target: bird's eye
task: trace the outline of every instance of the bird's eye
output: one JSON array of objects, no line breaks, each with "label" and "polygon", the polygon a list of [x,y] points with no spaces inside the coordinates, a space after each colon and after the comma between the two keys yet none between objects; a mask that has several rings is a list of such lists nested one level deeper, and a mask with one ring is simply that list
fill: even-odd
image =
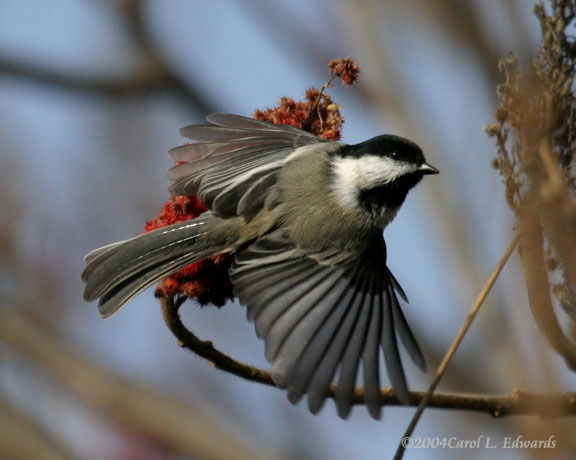
[{"label": "bird's eye", "polygon": [[392,151],[390,155],[391,158],[395,160],[399,160],[400,158],[400,153],[396,151]]}]

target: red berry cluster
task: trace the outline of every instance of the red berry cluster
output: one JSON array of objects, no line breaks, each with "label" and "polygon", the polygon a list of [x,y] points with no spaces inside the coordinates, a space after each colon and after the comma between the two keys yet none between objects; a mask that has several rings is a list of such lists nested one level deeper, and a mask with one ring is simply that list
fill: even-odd
[{"label": "red berry cluster", "polygon": [[[202,306],[210,303],[220,307],[234,298],[231,284],[228,274],[228,270],[231,258],[223,253],[192,264],[162,280],[157,287],[155,293],[156,297],[172,297],[179,294],[196,299]],[[162,208],[157,218],[149,221],[145,224],[145,232],[150,231],[197,217],[208,209],[203,204],[196,196],[173,196]]]},{"label": "red berry cluster", "polygon": [[338,141],[341,137],[341,129],[344,120],[340,112],[340,107],[332,101],[330,95],[324,92],[330,85],[335,78],[340,78],[343,84],[352,85],[359,76],[359,65],[348,58],[332,60],[328,65],[331,72],[331,77],[322,88],[311,88],[307,90],[303,101],[297,102],[287,97],[282,97],[276,107],[264,110],[255,110],[254,119],[265,120],[277,124],[287,124],[310,132],[324,139]]}]

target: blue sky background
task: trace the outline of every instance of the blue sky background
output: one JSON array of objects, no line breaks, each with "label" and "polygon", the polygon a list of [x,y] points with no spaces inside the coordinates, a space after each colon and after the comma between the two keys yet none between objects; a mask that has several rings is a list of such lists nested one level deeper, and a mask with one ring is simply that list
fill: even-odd
[{"label": "blue sky background", "polygon": [[[214,1],[144,1],[145,23],[151,38],[174,71],[197,89],[215,110],[249,115],[257,108],[272,107],[282,95],[300,99],[309,86],[320,86],[328,78],[327,63],[331,58],[349,56],[359,63],[363,72],[358,87],[329,89],[346,120],[342,141],[352,143],[386,132],[407,136],[420,144],[429,160],[442,174],[427,179],[413,191],[394,223],[386,231],[390,266],[411,299],[404,311],[428,353],[430,372],[422,374],[406,361],[411,387],[424,390],[479,290],[512,237],[512,219],[498,175],[489,165],[495,149],[481,128],[493,120],[496,66],[433,18],[417,1]],[[55,87],[0,71],[0,165],[6,204],[0,216],[4,223],[16,222],[18,267],[1,265],[0,284],[3,300],[29,300],[72,346],[122,376],[144,386],[191,402],[237,436],[273,450],[278,458],[373,459],[390,458],[415,409],[387,407],[382,423],[373,422],[359,406],[348,421],[338,419],[330,401],[319,416],[311,416],[303,405],[291,407],[282,391],[246,382],[216,370],[198,358],[179,349],[164,325],[150,290],[108,321],[100,320],[96,306],[81,301],[83,254],[96,247],[137,234],[167,199],[169,158],[163,153],[182,142],[177,128],[200,121],[203,114],[168,92],[138,97],[101,98]],[[147,67],[113,1],[0,0],[0,57],[79,78],[123,78]],[[515,387],[533,391],[546,389],[545,371],[552,369],[560,383],[570,378],[558,359],[546,350],[528,314],[521,270],[513,257],[462,347],[440,390],[509,392]],[[81,459],[122,458],[125,447],[114,426],[74,400],[33,366],[25,366],[8,347],[1,347],[0,392],[37,419]],[[501,54],[515,49],[522,56],[535,47],[539,31],[528,2],[464,1],[472,10],[488,47]],[[184,317],[193,330],[236,358],[267,368],[262,346],[239,305],[200,310],[189,304]],[[483,434],[499,441],[528,429],[514,420],[494,420],[485,415],[427,410],[416,434],[471,439]],[[462,458],[458,450],[409,451],[409,459]],[[499,459],[524,458],[524,451],[498,450]],[[490,458],[478,450],[470,458]],[[48,283],[51,297],[42,297]]]}]

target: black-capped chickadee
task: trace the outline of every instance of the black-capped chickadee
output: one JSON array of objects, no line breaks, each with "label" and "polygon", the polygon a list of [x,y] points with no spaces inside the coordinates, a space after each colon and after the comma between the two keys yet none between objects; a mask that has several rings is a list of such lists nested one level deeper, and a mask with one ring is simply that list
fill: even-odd
[{"label": "black-capped chickadee", "polygon": [[406,300],[403,290],[386,265],[386,248],[382,230],[392,221],[410,190],[426,175],[439,172],[425,161],[422,151],[415,143],[394,135],[382,135],[355,145],[326,141],[300,129],[228,114],[211,114],[206,119],[212,124],[187,126],[181,130],[182,135],[200,142],[174,148],[168,154],[180,164],[169,170],[174,195],[197,195],[209,210],[198,217],[92,251],[86,257],[87,266],[81,276],[86,283],[84,297],[88,302],[99,298],[100,315],[108,317],[148,286],[192,263],[220,253],[233,254],[230,276],[236,296],[247,308],[248,319],[255,322],[256,334],[265,340],[265,355],[272,365],[272,378],[279,387],[286,388],[292,404],[308,393],[308,408],[315,414],[322,406],[334,379],[337,384],[335,400],[339,415],[344,418],[351,412],[354,390],[361,367],[364,401],[373,418],[380,418],[380,351],[381,347],[390,381],[399,399],[405,403],[410,399],[397,343],[397,334],[417,367],[425,370],[425,360],[401,310],[396,293]]}]

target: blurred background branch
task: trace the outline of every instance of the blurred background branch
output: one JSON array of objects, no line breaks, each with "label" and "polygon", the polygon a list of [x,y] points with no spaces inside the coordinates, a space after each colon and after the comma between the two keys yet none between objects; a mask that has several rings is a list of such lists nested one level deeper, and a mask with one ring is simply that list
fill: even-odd
[{"label": "blurred background branch", "polygon": [[11,407],[4,401],[0,401],[0,450],[5,458],[16,459],[24,459],[69,460],[74,458],[71,452],[67,451],[66,447],[64,446],[46,432],[33,418],[24,416],[24,415]]},{"label": "blurred background branch", "polygon": [[0,72],[13,78],[28,80],[33,83],[52,86],[58,89],[68,91],[76,91],[93,95],[99,97],[113,98],[142,97],[155,91],[172,88],[173,78],[167,74],[155,72],[151,68],[148,72],[144,71],[124,79],[114,79],[106,80],[101,77],[93,78],[76,76],[31,64],[3,56],[0,60]]},{"label": "blurred background branch", "polygon": [[133,53],[140,57],[140,65],[132,74],[124,78],[88,77],[76,76],[68,72],[64,72],[30,63],[5,56],[0,56],[0,73],[16,78],[51,86],[61,90],[81,92],[99,97],[114,98],[125,98],[142,97],[159,92],[172,92],[185,108],[201,114],[210,113],[216,111],[212,101],[207,100],[199,89],[190,80],[184,81],[158,51],[145,26],[144,10],[144,2],[139,0],[123,0],[118,7],[118,12],[126,25],[126,29],[130,31],[134,49]]},{"label": "blurred background branch", "polygon": [[35,318],[24,313],[22,308],[14,309],[1,306],[0,311],[0,341],[14,349],[23,357],[32,361],[73,394],[83,403],[104,414],[121,428],[139,433],[155,443],[182,454],[209,459],[254,458],[270,458],[271,453],[258,452],[252,447],[223,430],[197,409],[179,399],[163,397],[150,391],[114,376],[80,354],[74,353],[69,345],[63,343]]}]

